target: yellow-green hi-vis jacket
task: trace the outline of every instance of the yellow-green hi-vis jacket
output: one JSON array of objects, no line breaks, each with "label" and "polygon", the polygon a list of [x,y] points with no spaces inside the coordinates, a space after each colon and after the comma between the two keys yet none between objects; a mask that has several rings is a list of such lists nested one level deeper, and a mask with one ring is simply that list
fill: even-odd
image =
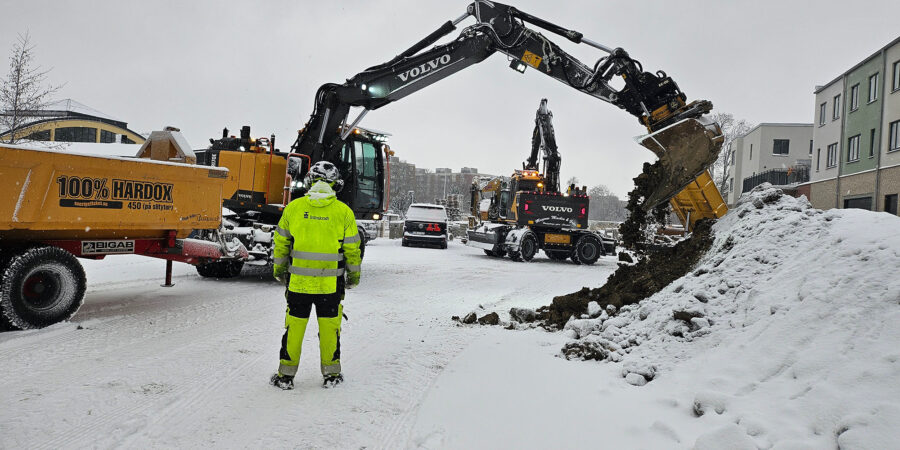
[{"label": "yellow-green hi-vis jacket", "polygon": [[307,195],[291,202],[284,210],[274,236],[274,273],[277,278],[286,271],[291,274],[289,288],[292,292],[310,294],[329,294],[337,291],[337,277],[343,276],[345,271],[356,272],[361,271],[360,240],[354,214],[346,204],[336,199],[334,192],[327,183],[319,182],[314,185]]}]

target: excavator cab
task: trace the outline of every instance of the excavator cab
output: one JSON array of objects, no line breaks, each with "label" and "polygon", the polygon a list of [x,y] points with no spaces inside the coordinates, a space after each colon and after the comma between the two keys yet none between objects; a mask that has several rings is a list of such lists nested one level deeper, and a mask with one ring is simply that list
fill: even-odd
[{"label": "excavator cab", "polygon": [[383,212],[385,185],[386,152],[389,152],[389,147],[383,142],[388,138],[386,134],[358,128],[350,134],[344,144],[341,154],[341,161],[338,166],[345,183],[344,187],[338,194],[338,198],[349,206],[356,214],[356,218],[360,220],[377,220]]}]

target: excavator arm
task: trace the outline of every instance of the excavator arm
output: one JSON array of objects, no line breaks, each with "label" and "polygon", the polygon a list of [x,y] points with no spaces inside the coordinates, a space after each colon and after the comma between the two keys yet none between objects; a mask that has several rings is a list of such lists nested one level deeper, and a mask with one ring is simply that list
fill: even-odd
[{"label": "excavator arm", "polygon": [[[575,89],[624,109],[638,119],[651,134],[641,143],[660,157],[665,175],[655,193],[644,200],[646,209],[670,198],[714,162],[721,147],[721,133],[717,124],[699,119],[713,107],[709,101],[696,101],[689,104],[675,82],[663,72],[649,73],[623,49],[607,47],[585,38],[581,33],[561,27],[507,5],[485,0],[477,0],[469,5],[465,14],[441,27],[388,62],[371,67],[340,84],[332,83],[323,85],[316,94],[313,113],[292,147],[293,152],[308,156],[312,162],[327,160],[341,166],[340,152],[347,137],[368,112],[400,99],[481,61],[497,51],[511,58],[510,67],[521,72],[531,67]],[[542,34],[527,27],[527,23],[559,35],[575,43],[585,43],[605,53],[591,66],[584,64]],[[477,22],[463,29],[458,37],[451,42],[427,48],[456,29],[456,25],[471,16]],[[624,87],[616,90],[609,83],[615,75],[624,78]],[[348,119],[351,106],[364,108],[350,124]]]},{"label": "excavator arm", "polygon": [[536,114],[535,123],[532,139],[532,148],[530,156],[523,165],[524,170],[538,170],[538,155],[543,152],[544,167],[543,171],[546,182],[545,190],[549,192],[560,192],[560,176],[561,158],[555,140],[555,134],[552,123],[552,115],[547,106],[547,99],[542,99]]}]

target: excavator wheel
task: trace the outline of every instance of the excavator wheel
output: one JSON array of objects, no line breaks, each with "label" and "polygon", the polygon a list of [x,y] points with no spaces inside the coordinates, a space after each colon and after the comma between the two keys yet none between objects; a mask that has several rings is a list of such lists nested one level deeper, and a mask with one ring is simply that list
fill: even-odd
[{"label": "excavator wheel", "polygon": [[208,278],[234,278],[240,274],[244,264],[243,261],[235,260],[226,260],[222,261],[216,261],[204,264],[197,265],[196,269],[199,275]]},{"label": "excavator wheel", "polygon": [[603,253],[602,244],[598,238],[590,234],[586,234],[579,239],[576,245],[575,251],[572,254],[571,258],[576,264],[585,265],[591,265],[595,263]]},{"label": "excavator wheel", "polygon": [[538,245],[537,240],[534,234],[528,231],[527,233],[523,234],[521,240],[518,251],[509,252],[510,259],[517,261],[523,261],[527,262],[533,259],[538,250]]}]

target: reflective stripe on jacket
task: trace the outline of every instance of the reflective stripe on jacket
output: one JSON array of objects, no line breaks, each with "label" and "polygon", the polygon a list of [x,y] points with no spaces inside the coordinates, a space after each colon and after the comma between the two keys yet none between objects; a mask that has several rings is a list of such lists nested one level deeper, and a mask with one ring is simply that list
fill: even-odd
[{"label": "reflective stripe on jacket", "polygon": [[334,195],[323,198],[312,198],[307,195],[291,202],[284,210],[274,236],[274,270],[276,274],[286,270],[291,274],[289,288],[291,292],[314,294],[327,294],[337,292],[337,276],[343,276],[345,271],[360,271],[360,240],[354,214],[347,205],[337,200]]}]

